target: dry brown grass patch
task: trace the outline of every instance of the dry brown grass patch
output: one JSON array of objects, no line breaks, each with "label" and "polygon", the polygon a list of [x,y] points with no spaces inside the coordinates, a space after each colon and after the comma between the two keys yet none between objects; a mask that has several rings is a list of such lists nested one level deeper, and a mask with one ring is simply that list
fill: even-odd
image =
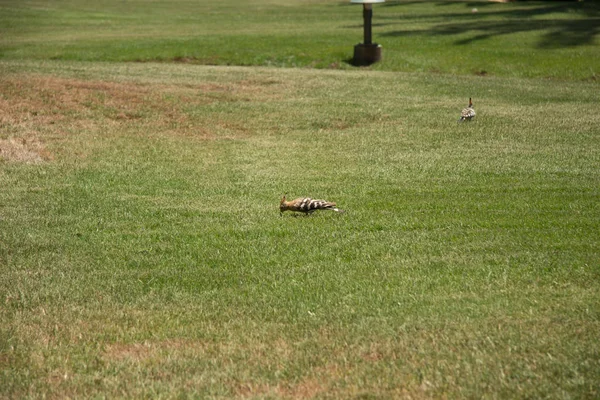
[{"label": "dry brown grass patch", "polygon": [[325,394],[330,393],[330,388],[327,386],[328,382],[314,377],[308,377],[296,383],[280,383],[273,385],[265,383],[257,383],[247,382],[239,384],[234,390],[236,398],[272,397],[290,399],[312,399]]},{"label": "dry brown grass patch", "polygon": [[242,80],[234,83],[160,84],[149,84],[126,82],[92,81],[44,75],[14,74],[0,79],[0,157],[5,160],[19,162],[34,163],[53,159],[52,154],[45,148],[51,142],[68,138],[74,133],[96,133],[128,127],[147,134],[175,135],[202,139],[231,138],[245,137],[252,133],[245,124],[222,120],[196,111],[196,107],[218,102],[244,102],[265,101],[279,97],[280,82],[272,80]]},{"label": "dry brown grass patch", "polygon": [[60,123],[66,119],[79,119],[92,116],[97,113],[97,109],[102,106],[107,109],[113,108],[123,113],[137,111],[150,91],[141,85],[122,83],[87,81],[46,76],[15,75],[3,80],[0,84],[0,89],[3,94],[0,115],[0,122],[7,123],[20,124],[34,119],[38,125],[44,125]]},{"label": "dry brown grass patch", "polygon": [[12,138],[8,139],[0,139],[0,160],[19,162],[29,164],[35,164],[43,161],[52,159],[52,154],[44,148],[42,144],[38,140],[34,139],[28,140],[23,138],[19,139]]},{"label": "dry brown grass patch", "polygon": [[146,341],[139,343],[114,343],[106,346],[102,357],[106,362],[119,362],[126,361],[141,362],[162,357],[166,353],[179,355],[186,354],[184,355],[204,354],[207,349],[206,344],[202,342],[180,339],[170,339],[172,340],[154,341]]}]

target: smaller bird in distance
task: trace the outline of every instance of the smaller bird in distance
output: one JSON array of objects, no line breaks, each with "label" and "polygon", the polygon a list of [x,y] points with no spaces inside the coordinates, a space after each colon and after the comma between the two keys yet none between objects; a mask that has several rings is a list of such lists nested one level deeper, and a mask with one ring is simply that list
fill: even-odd
[{"label": "smaller bird in distance", "polygon": [[290,201],[286,201],[286,195],[284,194],[281,200],[280,205],[280,213],[282,214],[286,211],[300,212],[306,214],[304,215],[310,214],[317,210],[331,210],[337,212],[343,213],[345,211],[337,208],[336,203],[324,200],[312,199],[307,197],[305,198],[301,197]]},{"label": "smaller bird in distance", "polygon": [[469,105],[461,111],[461,116],[458,120],[458,122],[469,121],[470,121],[475,117],[476,113],[473,107],[472,99],[470,97],[469,100]]}]

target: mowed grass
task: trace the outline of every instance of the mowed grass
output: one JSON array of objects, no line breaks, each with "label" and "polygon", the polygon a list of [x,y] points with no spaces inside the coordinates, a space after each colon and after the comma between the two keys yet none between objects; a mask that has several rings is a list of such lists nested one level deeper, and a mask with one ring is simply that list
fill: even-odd
[{"label": "mowed grass", "polygon": [[[8,61],[0,63],[1,136],[0,191],[0,396],[9,398],[122,397],[276,398],[595,398],[600,392],[600,332],[599,94],[596,85],[580,82],[553,84],[540,80],[485,77],[470,78],[414,73],[196,66],[192,65]],[[335,200],[347,213],[318,213],[308,217],[279,216],[278,203],[282,193]],[[479,116],[473,123],[456,124],[457,117],[471,95]]]},{"label": "mowed grass", "polygon": [[[497,398],[596,398],[600,396],[600,172],[600,93],[598,89],[598,2],[388,2],[375,6],[374,39],[384,45],[384,61],[367,69],[351,67],[352,46],[362,39],[360,6],[341,1],[264,0],[204,2],[179,0],[168,2],[60,0],[52,3],[29,0],[0,3],[0,398]],[[317,213],[308,217],[279,214],[278,204],[282,194],[335,200],[347,213]],[[478,116],[473,123],[455,123],[471,96]]]},{"label": "mowed grass", "polygon": [[[91,61],[173,61],[210,65],[240,65],[352,69],[353,46],[363,40],[362,7],[345,0],[219,0],[173,0],[166,2],[140,0],[112,1],[63,0],[50,2],[37,0],[5,0],[0,3],[0,59],[9,60],[21,59]],[[370,68],[380,70],[522,77],[538,77],[597,81],[600,68],[599,46],[600,4],[594,1],[572,2],[529,2],[498,3],[487,1],[389,1],[374,6],[373,40],[383,46],[383,61]]]}]

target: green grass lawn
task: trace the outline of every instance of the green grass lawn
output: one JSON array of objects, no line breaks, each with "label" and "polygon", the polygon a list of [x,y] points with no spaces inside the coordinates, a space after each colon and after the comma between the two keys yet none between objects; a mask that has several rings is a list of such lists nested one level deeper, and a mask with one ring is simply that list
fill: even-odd
[{"label": "green grass lawn", "polygon": [[[362,6],[339,0],[221,0],[217,1],[179,0],[164,2],[141,0],[109,0],[105,1],[63,0],[50,2],[37,0],[5,0],[0,3],[0,59],[45,59],[99,61],[174,61],[213,65],[246,65],[350,69],[354,45],[362,41]],[[486,1],[389,1],[374,6],[373,40],[382,44],[384,61],[371,68],[384,70],[523,77],[542,77],[597,80],[600,69],[599,43],[600,3],[592,1],[576,2],[532,2],[494,3]]]},{"label": "green grass lawn", "polygon": [[[420,40],[424,53],[437,54],[433,68],[420,61],[405,71],[386,43],[384,63],[356,70],[343,62],[348,45],[338,40],[361,31],[350,21],[361,9],[338,2],[251,1],[240,5],[223,1],[204,10],[222,22],[242,25],[229,43],[225,26],[213,25],[232,57],[209,62],[262,66],[206,66],[204,50],[188,54],[169,47],[201,20],[196,2],[179,2],[176,10],[153,1],[141,10],[135,1],[107,1],[88,6],[75,1],[0,3],[0,383],[0,398],[466,398],[597,398],[600,394],[600,113],[600,92],[588,69],[598,62],[594,33],[590,43],[543,45],[544,31],[530,30],[455,43],[474,32],[391,34],[399,28],[390,26],[385,40]],[[521,4],[390,2],[376,7],[376,15],[422,14],[411,30],[447,23],[447,14],[478,8],[478,14],[563,6],[562,14],[544,14],[547,18],[594,19],[593,3],[525,3]],[[336,69],[271,68],[271,54],[296,54],[306,43],[288,41],[295,29],[314,37],[322,29],[340,51],[318,61],[310,56],[298,65],[328,66],[338,61]],[[321,212],[308,217],[278,214],[282,194],[334,200],[346,213]],[[481,57],[484,77],[467,68],[456,75],[449,54],[482,40],[511,55],[505,59],[462,53],[466,58]],[[529,45],[530,71],[518,70],[517,46],[501,38],[520,34]],[[473,123],[455,123],[471,96],[478,114]],[[254,31],[273,40],[262,50],[246,50]],[[89,15],[99,17],[86,34],[77,33]],[[249,8],[276,16],[271,25]],[[191,57],[186,63],[165,62],[176,57]],[[340,10],[329,21],[322,10]]]}]

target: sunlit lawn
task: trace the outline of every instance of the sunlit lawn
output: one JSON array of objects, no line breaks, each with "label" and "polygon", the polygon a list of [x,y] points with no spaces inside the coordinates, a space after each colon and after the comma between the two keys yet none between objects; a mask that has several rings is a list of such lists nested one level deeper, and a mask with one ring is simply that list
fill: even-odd
[{"label": "sunlit lawn", "polygon": [[[574,53],[596,52],[595,43],[542,47],[543,31],[520,31],[530,46],[519,50],[499,35],[455,43],[474,32],[393,34],[397,25],[378,25],[387,58],[382,64],[357,70],[342,61],[354,43],[339,40],[361,29],[349,22],[361,9],[344,3],[254,1],[235,6],[231,1],[208,6],[206,15],[241,26],[223,52],[192,46],[198,53],[177,52],[167,45],[200,20],[197,2],[179,2],[171,9],[152,2],[140,10],[133,1],[90,4],[74,1],[1,3],[0,40],[0,398],[177,398],[597,398],[600,391],[600,292],[600,174],[600,93],[588,70],[598,59],[572,58]],[[510,23],[516,16],[498,11],[563,6],[569,19],[594,19],[590,3],[388,3],[376,6],[376,16],[405,15],[413,30],[450,22],[445,14],[466,11],[464,19],[495,12]],[[316,37],[322,29],[340,49],[317,62],[308,55],[302,66],[340,64],[330,69],[264,67],[271,54],[295,53],[308,43],[289,44],[281,27],[288,17],[291,27]],[[334,200],[346,213],[321,212],[308,217],[278,214],[282,194]],[[412,46],[437,55],[432,67],[420,61],[405,71],[392,44],[418,39]],[[509,55],[504,62],[460,50],[478,43],[495,43]],[[253,29],[283,41],[244,54]],[[455,122],[471,96],[478,116],[470,123]],[[212,51],[225,63],[264,66],[197,65]],[[518,50],[532,54],[529,72],[518,69]],[[481,57],[477,75],[470,69],[451,74],[455,67]],[[561,60],[551,80],[545,66],[554,56]],[[85,35],[75,33],[89,16],[97,16]],[[142,58],[141,39],[152,44]],[[227,34],[215,21],[216,39]],[[586,14],[566,11],[568,7],[584,7]],[[450,60],[450,54],[465,54],[461,61]],[[186,63],[166,62],[186,55]],[[272,25],[262,18],[272,13]]]}]

